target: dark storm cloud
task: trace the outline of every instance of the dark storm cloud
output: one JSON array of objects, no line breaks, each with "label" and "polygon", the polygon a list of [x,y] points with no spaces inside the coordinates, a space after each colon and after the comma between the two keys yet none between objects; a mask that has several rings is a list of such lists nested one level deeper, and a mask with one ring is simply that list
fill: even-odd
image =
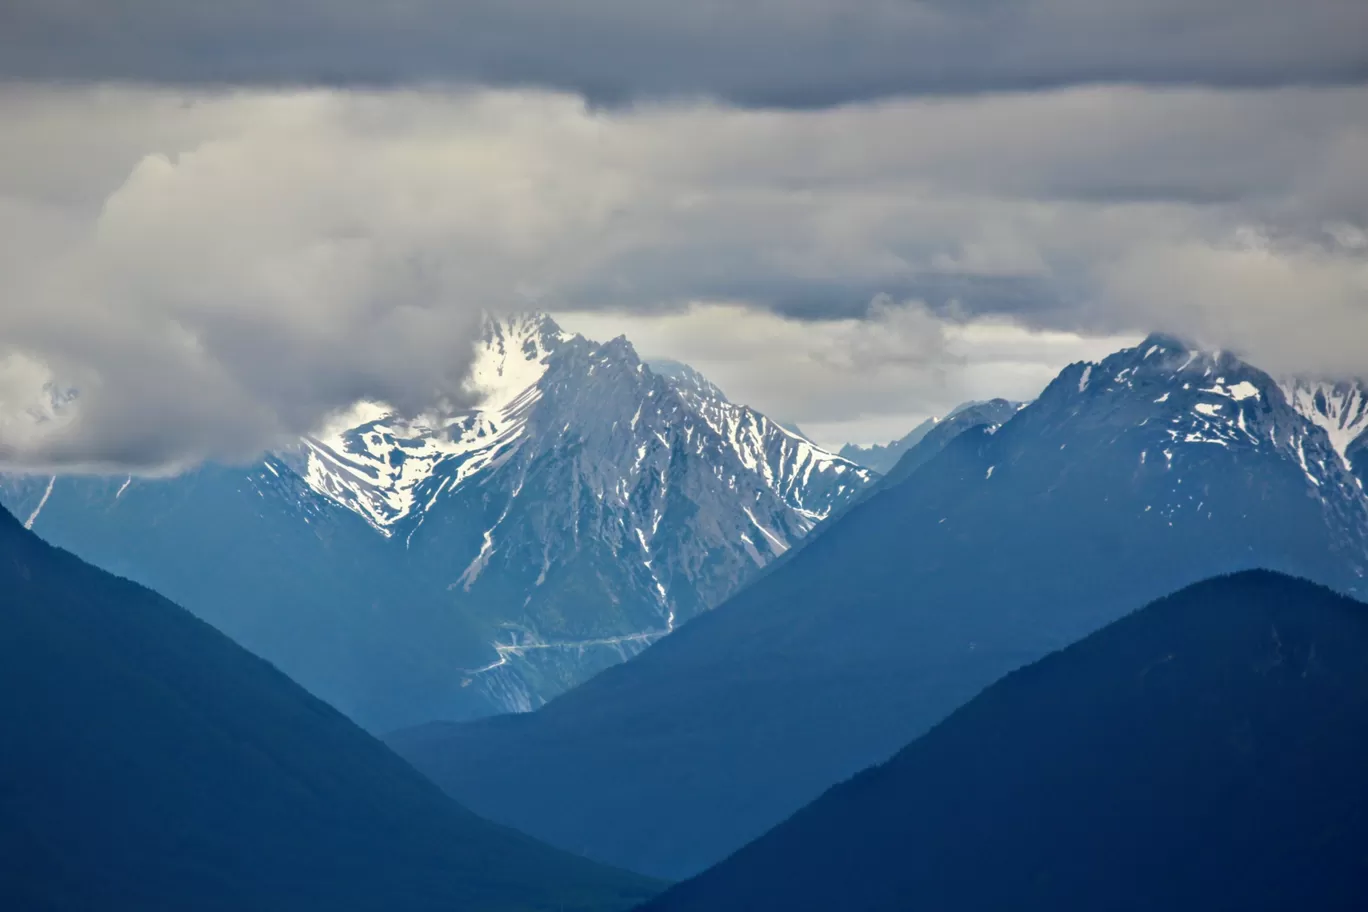
[{"label": "dark storm cloud", "polygon": [[609,104],[645,97],[710,96],[745,105],[808,107],[903,94],[993,91],[1103,82],[1230,87],[1359,83],[1368,78],[1368,6],[1361,0],[808,0],[575,0],[391,0],[176,0],[8,0],[0,6],[0,77],[15,80],[129,81],[177,84],[387,85],[455,82],[502,86],[537,86],[572,91]]}]

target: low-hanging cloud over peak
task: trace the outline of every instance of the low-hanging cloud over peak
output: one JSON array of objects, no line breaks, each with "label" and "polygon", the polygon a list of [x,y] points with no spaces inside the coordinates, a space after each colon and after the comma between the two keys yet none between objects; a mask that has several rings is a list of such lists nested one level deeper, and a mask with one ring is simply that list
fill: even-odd
[{"label": "low-hanging cloud over peak", "polygon": [[[382,399],[408,411],[459,406],[480,312],[535,308],[577,313],[615,311],[673,326],[700,301],[748,312],[762,337],[772,314],[793,338],[806,328],[833,342],[799,348],[813,369],[844,391],[877,384],[880,416],[958,395],[968,361],[944,356],[943,337],[958,351],[985,338],[956,328],[1013,325],[1036,341],[1061,332],[1083,342],[1166,329],[1239,349],[1269,368],[1368,374],[1364,316],[1368,309],[1368,89],[1349,87],[1228,91],[1102,86],[941,99],[894,99],[830,109],[753,111],[705,101],[596,109],[574,94],[533,91],[304,91],[19,87],[0,88],[0,359],[0,461],[31,467],[161,471],[207,458],[244,458],[306,431],[358,398]],[[751,347],[751,382],[739,367],[718,378],[737,399],[762,401],[777,370],[762,343]],[[80,421],[14,425],[3,412],[43,413],[45,395],[79,389]],[[781,416],[804,425],[834,422],[830,396],[772,400]],[[1015,376],[1037,382],[1051,359],[1035,358]],[[1030,392],[1014,379],[1007,395]]]}]

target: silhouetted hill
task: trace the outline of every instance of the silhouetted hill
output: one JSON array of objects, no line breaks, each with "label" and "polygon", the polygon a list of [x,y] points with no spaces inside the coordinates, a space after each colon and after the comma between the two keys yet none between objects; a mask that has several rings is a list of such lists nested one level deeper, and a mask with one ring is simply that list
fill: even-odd
[{"label": "silhouetted hill", "polygon": [[0,909],[25,911],[276,910],[581,910],[622,908],[649,896],[651,883],[559,852],[480,818],[456,804],[370,736],[266,663],[152,591],[97,569],[44,543],[0,509]]},{"label": "silhouetted hill", "polygon": [[752,910],[1119,910],[1362,910],[1368,903],[1368,607],[1301,580],[1260,570],[1199,583],[1112,624],[1103,630],[998,682],[892,759],[839,786],[727,860],[646,905],[653,912]]}]

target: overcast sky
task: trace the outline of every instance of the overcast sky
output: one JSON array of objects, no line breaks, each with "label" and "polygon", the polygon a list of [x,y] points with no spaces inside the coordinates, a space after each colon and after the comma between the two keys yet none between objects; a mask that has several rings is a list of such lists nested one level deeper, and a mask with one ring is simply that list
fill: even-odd
[{"label": "overcast sky", "polygon": [[[967,398],[1032,396],[1066,362],[1098,356],[1157,328],[1242,352],[1273,371],[1368,376],[1368,5],[1360,0],[1094,0],[805,0],[366,2],[355,0],[7,0],[0,16],[0,462],[84,469],[160,471],[208,458],[243,459],[301,433],[361,396],[412,409],[462,406],[470,340],[481,310],[545,309],[589,336],[629,335],[644,354],[691,361],[737,398],[803,426],[825,443],[886,440]],[[81,390],[77,421],[43,421],[49,386]]]}]

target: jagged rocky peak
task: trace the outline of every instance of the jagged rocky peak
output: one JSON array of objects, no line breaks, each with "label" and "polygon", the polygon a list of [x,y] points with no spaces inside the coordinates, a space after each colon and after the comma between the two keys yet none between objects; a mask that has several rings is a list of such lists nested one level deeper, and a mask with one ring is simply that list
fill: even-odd
[{"label": "jagged rocky peak", "polygon": [[360,402],[319,432],[304,439],[299,449],[285,459],[318,493],[358,513],[385,535],[391,534],[397,524],[428,507],[441,491],[433,490],[439,465],[452,470],[441,488],[451,489],[507,456],[519,442],[553,356],[580,338],[564,332],[547,314],[520,314],[501,319],[486,316],[482,337],[476,344],[468,387],[477,398],[477,406],[448,415],[404,416],[382,403]]},{"label": "jagged rocky peak", "polygon": [[725,443],[747,469],[759,473],[767,486],[804,517],[809,526],[829,515],[833,509],[850,500],[856,492],[874,480],[876,473],[854,461],[821,448],[795,429],[775,421],[753,408],[730,401],[716,385],[688,365],[670,361],[652,361],[651,369],[665,378],[693,413],[697,414]]},{"label": "jagged rocky peak", "polygon": [[[487,318],[468,383],[480,398],[477,407],[451,416],[402,416],[380,403],[361,403],[318,434],[306,438],[293,464],[317,492],[363,515],[377,530],[387,535],[446,496],[508,462],[513,452],[535,437],[539,452],[566,435],[604,447],[596,474],[638,471],[643,457],[621,461],[618,451],[640,450],[671,427],[691,435],[684,413],[697,417],[722,439],[715,449],[731,451],[747,472],[755,472],[809,526],[868,480],[866,470],[826,452],[751,409],[735,405],[704,375],[676,361],[644,365],[625,336],[599,344],[565,332],[545,314],[523,314],[501,319]],[[674,405],[663,403],[657,426],[641,423],[644,403],[675,393]],[[648,436],[628,446],[610,443],[617,435]],[[600,482],[621,488],[618,480],[601,478]],[[628,422],[616,413],[635,414]]]},{"label": "jagged rocky peak", "polygon": [[1227,352],[1203,350],[1167,334],[1152,334],[1135,347],[1123,349],[1097,362],[1076,362],[1060,373],[1042,395],[1041,400],[1064,398],[1080,402],[1118,395],[1141,400],[1151,392],[1157,393],[1151,404],[1166,406],[1156,412],[1187,408],[1209,417],[1224,408],[1224,403],[1214,402],[1194,410],[1193,401],[1216,398],[1238,403],[1247,400],[1265,401],[1267,391],[1277,387],[1266,375]]},{"label": "jagged rocky peak", "polygon": [[[1123,390],[1134,394],[1141,389],[1156,388],[1156,405],[1168,402],[1170,397],[1159,398],[1179,375],[1183,375],[1190,388],[1193,382],[1203,383],[1214,374],[1239,378],[1240,384],[1232,394],[1236,399],[1256,388],[1244,373],[1256,374],[1260,383],[1271,383],[1266,376],[1229,353],[1206,351],[1174,335],[1154,332],[1137,346],[1117,352],[1098,362],[1078,362],[1065,368],[1041,395],[1043,400],[1070,401],[1070,418],[1075,417],[1080,403],[1072,400],[1083,395],[1098,396]],[[938,425],[984,406],[1005,411],[1006,417],[1028,404],[993,399],[988,403],[968,401],[943,417],[927,419],[903,438],[884,445],[862,446],[848,443],[840,454],[887,474],[904,453],[936,430]]]},{"label": "jagged rocky peak", "polygon": [[480,409],[504,405],[538,380],[545,371],[548,359],[562,344],[575,337],[563,331],[549,315],[525,312],[501,319],[485,316],[483,337],[477,345],[469,386],[481,396]]},{"label": "jagged rocky peak", "polygon": [[[512,348],[525,349],[529,343],[540,343],[542,348],[548,348],[557,341],[564,341],[574,335],[565,332],[548,313],[529,311],[501,317],[488,313],[483,316],[482,344],[494,347],[502,347],[506,351]],[[528,358],[532,357],[532,351],[527,349]]]},{"label": "jagged rocky peak", "polygon": [[[1139,396],[1152,388],[1159,389],[1162,397],[1154,404],[1164,404],[1176,399],[1184,400],[1216,397],[1236,402],[1248,399],[1265,400],[1277,386],[1268,375],[1227,351],[1201,349],[1171,335],[1155,333],[1149,336],[1137,346],[1121,350],[1098,362],[1079,362],[1069,366],[1051,384],[1041,398],[1075,393],[1093,396],[1121,393]],[[1215,408],[1198,408],[1197,413],[1210,416],[1223,406],[1215,401]]]},{"label": "jagged rocky peak", "polygon": [[665,378],[682,393],[699,398],[723,402],[729,401],[724,392],[714,383],[691,366],[682,362],[665,359],[653,359],[646,364],[654,373]]},{"label": "jagged rocky peak", "polygon": [[493,654],[483,666],[465,669],[467,682],[503,711],[530,709],[614,661],[619,661],[734,592],[752,573],[784,552],[825,516],[857,494],[872,476],[868,471],[825,451],[746,406],[731,403],[707,378],[683,365],[649,368],[624,336],[599,343],[563,331],[545,314],[488,320],[476,348],[470,384],[479,404],[451,416],[403,416],[380,404],[364,403],[323,431],[305,439],[292,460],[311,490],[363,516],[378,532],[400,543],[416,566],[447,567],[442,597],[461,600],[485,627]]},{"label": "jagged rocky peak", "polygon": [[[466,563],[454,587],[474,601],[510,600],[493,643],[498,658],[468,672],[468,681],[506,710],[529,710],[591,672],[628,656],[731,594],[755,571],[786,551],[821,518],[860,489],[867,475],[747,408],[708,394],[713,387],[700,374],[684,388],[646,366],[623,336],[599,344],[576,336],[557,347],[537,383],[519,398],[532,403],[516,443],[461,484],[441,488],[412,547],[425,552],[437,547]],[[462,516],[481,523],[464,545],[437,530],[456,528]]]}]

